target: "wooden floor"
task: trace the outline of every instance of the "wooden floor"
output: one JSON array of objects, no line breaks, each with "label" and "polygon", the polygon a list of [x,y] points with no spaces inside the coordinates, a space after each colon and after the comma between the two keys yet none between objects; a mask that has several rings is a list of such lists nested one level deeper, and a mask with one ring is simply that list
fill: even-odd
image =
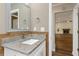
[{"label": "wooden floor", "polygon": [[68,52],[60,50],[58,51],[52,52],[52,56],[72,56],[71,52]]},{"label": "wooden floor", "polygon": [[4,56],[4,50],[1,46],[0,49],[0,56]]},{"label": "wooden floor", "polygon": [[56,38],[55,42],[56,48],[55,47],[56,51],[52,53],[54,57],[55,56],[72,56],[72,47],[73,49],[72,44],[73,46],[72,41],[73,43],[72,38],[72,34],[56,34]]}]

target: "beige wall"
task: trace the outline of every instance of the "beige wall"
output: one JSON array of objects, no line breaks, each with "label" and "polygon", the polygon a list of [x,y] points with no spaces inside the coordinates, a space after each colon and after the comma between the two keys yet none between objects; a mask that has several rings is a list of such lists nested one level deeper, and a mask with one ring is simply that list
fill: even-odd
[{"label": "beige wall", "polygon": [[9,28],[9,22],[10,16],[9,18],[10,14],[9,12],[10,12],[9,6],[11,6],[9,4],[5,4],[1,3],[0,6],[0,34],[3,34],[7,32]]},{"label": "beige wall", "polygon": [[[46,29],[43,31],[47,32],[48,30],[48,28],[49,24],[48,26],[49,16],[49,4],[45,3],[34,3],[30,5],[31,7],[31,30],[33,31],[35,27],[35,31],[42,31],[40,30],[42,26],[43,27]],[[37,19],[38,17],[40,20],[39,22]]]}]

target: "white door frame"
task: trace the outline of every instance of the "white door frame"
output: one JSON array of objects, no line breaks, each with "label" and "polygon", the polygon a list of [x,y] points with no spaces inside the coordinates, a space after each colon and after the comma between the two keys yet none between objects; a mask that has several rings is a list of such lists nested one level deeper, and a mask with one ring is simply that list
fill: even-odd
[{"label": "white door frame", "polygon": [[52,3],[49,3],[49,56],[52,56],[52,51],[56,49],[53,48],[55,48],[55,44],[54,46],[55,42],[55,21],[53,16],[54,16],[52,8]]},{"label": "white door frame", "polygon": [[79,4],[76,4],[74,8],[73,9],[73,53],[72,51],[73,56],[78,56],[78,31],[77,33],[78,29],[78,10],[79,6],[78,8]]}]

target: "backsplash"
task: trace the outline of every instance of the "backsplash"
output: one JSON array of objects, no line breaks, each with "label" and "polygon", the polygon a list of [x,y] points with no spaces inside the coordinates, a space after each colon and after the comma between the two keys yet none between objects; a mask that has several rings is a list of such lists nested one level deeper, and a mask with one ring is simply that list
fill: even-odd
[{"label": "backsplash", "polygon": [[3,43],[7,42],[14,41],[17,39],[17,40],[21,39],[24,34],[25,39],[26,38],[28,37],[29,39],[29,36],[32,36],[33,38],[38,37],[40,38],[40,35],[43,39],[44,38],[48,35],[48,32],[10,32],[6,34],[1,34],[0,37],[0,44]]}]

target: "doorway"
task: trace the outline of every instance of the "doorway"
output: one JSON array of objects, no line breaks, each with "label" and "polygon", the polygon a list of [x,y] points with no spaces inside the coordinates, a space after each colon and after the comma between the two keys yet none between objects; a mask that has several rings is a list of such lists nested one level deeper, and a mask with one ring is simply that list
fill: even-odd
[{"label": "doorway", "polygon": [[72,56],[73,44],[73,43],[72,36],[73,38],[72,29],[73,31],[72,24],[72,19],[73,21],[72,17],[73,19],[72,14],[73,13],[72,10],[67,10],[69,11],[60,12],[56,12],[55,15],[55,52],[53,52],[53,55],[56,56]]}]

